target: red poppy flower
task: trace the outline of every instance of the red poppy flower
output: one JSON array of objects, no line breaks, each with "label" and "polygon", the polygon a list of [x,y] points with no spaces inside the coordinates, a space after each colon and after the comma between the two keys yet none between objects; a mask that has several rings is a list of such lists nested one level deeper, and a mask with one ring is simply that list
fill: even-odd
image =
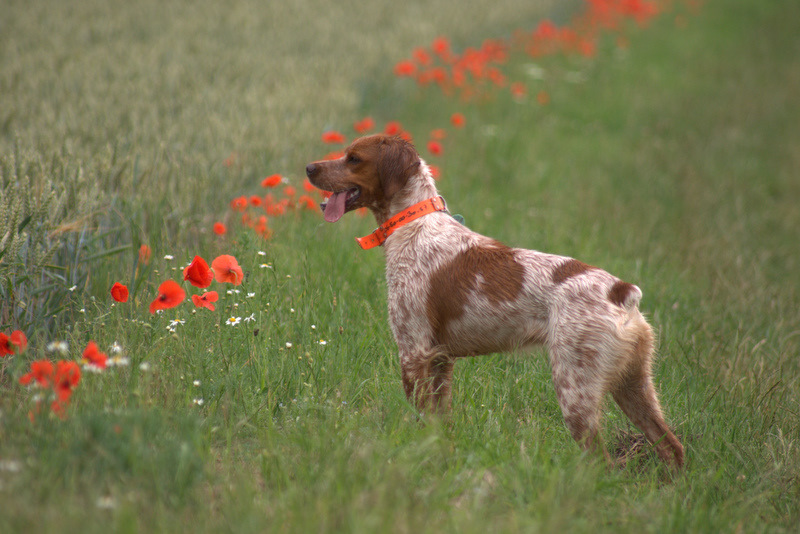
[{"label": "red poppy flower", "polygon": [[329,144],[339,144],[343,143],[347,140],[344,135],[337,131],[327,131],[322,134],[322,142]]},{"label": "red poppy flower", "polygon": [[274,174],[262,179],[261,186],[266,188],[270,188],[274,187],[278,185],[282,182],[282,177],[278,174]]},{"label": "red poppy flower", "polygon": [[452,125],[457,128],[460,128],[464,126],[466,121],[465,116],[461,113],[456,112],[452,115],[450,119]]},{"label": "red poppy flower", "polygon": [[204,308],[208,308],[209,310],[214,311],[216,306],[212,303],[218,301],[218,293],[215,291],[205,292],[203,295],[192,295],[192,301],[196,307]]},{"label": "red poppy flower", "polygon": [[440,129],[435,129],[431,131],[430,135],[431,139],[438,140],[442,140],[446,138],[447,134],[447,133],[444,129],[438,128]]},{"label": "red poppy flower", "polygon": [[391,121],[386,124],[384,131],[387,135],[395,135],[399,134],[402,130],[401,124],[397,121]]},{"label": "red poppy flower", "polygon": [[327,160],[334,160],[342,158],[344,155],[344,153],[340,151],[336,151],[328,154],[322,159]]},{"label": "red poppy flower", "polygon": [[434,165],[429,165],[429,169],[433,178],[437,181],[440,177],[441,173],[439,167],[438,167]]},{"label": "red poppy flower", "polygon": [[243,278],[243,272],[236,259],[230,255],[221,255],[213,260],[212,265],[216,281],[222,283],[230,283],[234,285],[241,285]]},{"label": "red poppy flower", "polygon": [[397,63],[394,68],[394,74],[397,76],[408,76],[410,77],[416,75],[416,65],[412,61],[408,60],[404,60]]},{"label": "red poppy flower", "polygon": [[374,120],[370,117],[366,117],[354,123],[353,127],[356,132],[360,134],[363,134],[373,129],[374,127]]},{"label": "red poppy flower", "polygon": [[141,244],[139,251],[139,262],[148,265],[150,261],[151,253],[151,248],[145,244]]},{"label": "red poppy flower", "polygon": [[296,188],[292,186],[286,186],[283,190],[284,195],[288,197],[292,197],[296,195]]},{"label": "red poppy flower", "polygon": [[151,303],[149,307],[150,314],[154,313],[158,310],[173,308],[179,305],[185,298],[185,291],[181,288],[179,284],[172,280],[167,280],[160,285],[158,289],[158,295]]},{"label": "red poppy flower", "polygon": [[48,360],[39,360],[31,363],[30,371],[18,379],[21,385],[27,385],[34,381],[43,387],[48,387],[53,378],[54,370],[53,364]]},{"label": "red poppy flower", "polygon": [[196,287],[205,288],[209,286],[213,280],[214,276],[207,263],[202,257],[196,255],[190,265],[184,269],[184,280],[186,280]]},{"label": "red poppy flower", "polygon": [[230,205],[232,210],[239,211],[244,211],[247,207],[248,203],[246,197],[240,196],[232,200]]},{"label": "red poppy flower", "polygon": [[543,106],[548,104],[550,100],[549,94],[546,91],[542,90],[537,95],[537,100],[539,104]]},{"label": "red poppy flower", "polygon": [[7,355],[11,355],[23,352],[27,344],[27,339],[25,335],[22,331],[18,330],[13,332],[10,336],[4,333],[0,333],[0,357]]},{"label": "red poppy flower", "polygon": [[261,205],[262,201],[261,197],[260,197],[256,195],[252,195],[251,197],[250,195],[249,202],[251,206],[257,207]]},{"label": "red poppy flower", "polygon": [[513,97],[517,99],[521,99],[525,97],[527,93],[527,89],[523,82],[516,82],[510,85],[510,91]]},{"label": "red poppy flower", "polygon": [[102,369],[106,368],[108,356],[104,353],[100,351],[97,345],[94,341],[90,341],[84,351],[82,357],[83,362],[92,366]]},{"label": "red poppy flower", "polygon": [[450,57],[450,45],[448,40],[444,37],[440,36],[435,39],[432,43],[432,50],[443,59],[446,60]]},{"label": "red poppy flower", "polygon": [[441,155],[443,149],[442,148],[442,144],[437,141],[432,141],[428,142],[427,147],[430,153],[437,156]]},{"label": "red poppy flower", "polygon": [[113,299],[118,302],[125,302],[128,300],[129,294],[128,288],[124,285],[116,281],[110,290],[110,293]]},{"label": "red poppy flower", "polygon": [[4,357],[6,355],[11,355],[15,353],[11,344],[10,337],[4,333],[0,333],[0,357]]},{"label": "red poppy flower", "polygon": [[18,353],[22,353],[26,349],[28,341],[25,333],[20,330],[17,330],[11,333],[10,340],[11,345],[16,347]]},{"label": "red poppy flower", "polygon": [[313,184],[312,185],[308,179],[306,179],[303,184],[303,189],[308,193],[312,193],[316,191],[319,191],[318,187],[317,189]]},{"label": "red poppy flower", "polygon": [[304,208],[312,211],[316,211],[319,209],[318,204],[313,198],[307,195],[301,195],[298,199],[298,205]]},{"label": "red poppy flower", "polygon": [[427,66],[433,61],[427,51],[423,48],[415,48],[412,53],[413,57],[420,65]]},{"label": "red poppy flower", "polygon": [[223,235],[227,232],[227,228],[224,224],[220,222],[216,222],[213,226],[213,232],[218,235]]},{"label": "red poppy flower", "polygon": [[53,382],[55,391],[59,401],[64,402],[68,401],[72,393],[73,389],[79,383],[81,374],[80,368],[76,362],[72,361],[66,361],[62,360],[57,363]]}]

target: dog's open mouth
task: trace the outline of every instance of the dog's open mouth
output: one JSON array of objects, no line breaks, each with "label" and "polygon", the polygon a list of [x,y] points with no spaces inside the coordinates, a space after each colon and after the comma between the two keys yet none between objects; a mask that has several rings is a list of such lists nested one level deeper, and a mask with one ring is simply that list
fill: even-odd
[{"label": "dog's open mouth", "polygon": [[339,220],[350,206],[360,197],[360,190],[357,186],[349,189],[333,193],[326,201],[320,204],[320,206],[324,213],[325,220],[328,222],[335,222]]}]

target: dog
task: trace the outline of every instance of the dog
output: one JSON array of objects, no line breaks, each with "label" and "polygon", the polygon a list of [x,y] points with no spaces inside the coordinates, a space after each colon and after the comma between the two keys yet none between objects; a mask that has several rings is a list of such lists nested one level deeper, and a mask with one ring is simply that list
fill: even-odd
[{"label": "dog", "polygon": [[601,449],[608,460],[609,456],[599,439],[601,407],[605,394],[609,392],[628,418],[641,430],[664,462],[681,468],[684,462],[684,448],[665,422],[650,371],[654,352],[654,333],[637,307],[643,294],[639,288],[600,269],[571,258],[508,246],[468,229],[447,212],[430,171],[411,143],[397,136],[379,134],[356,139],[338,159],[312,162],[305,169],[311,184],[332,194],[321,206],[326,222],[336,222],[347,212],[364,207],[372,211],[379,226],[375,233],[357,240],[365,248],[382,245],[385,251],[389,322],[398,347],[405,395],[420,410],[447,411],[450,407],[453,370],[456,358],[514,350],[534,343],[547,346],[556,396],[566,425],[573,438],[586,450]]}]

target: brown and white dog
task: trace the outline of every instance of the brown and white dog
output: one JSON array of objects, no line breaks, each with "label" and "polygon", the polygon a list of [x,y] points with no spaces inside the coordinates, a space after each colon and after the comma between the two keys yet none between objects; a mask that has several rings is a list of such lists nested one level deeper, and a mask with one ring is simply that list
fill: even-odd
[{"label": "brown and white dog", "polygon": [[[433,211],[384,232],[389,318],[398,347],[405,393],[421,409],[448,410],[455,358],[513,350],[532,343],[544,344],[549,350],[555,392],[567,427],[575,440],[588,450],[599,445],[601,403],[609,391],[621,409],[655,447],[657,454],[668,464],[683,466],[684,448],[665,422],[650,373],[654,349],[653,332],[637,307],[642,295],[639,288],[604,271],[571,258],[511,247],[469,230],[444,211]],[[322,207],[326,221],[336,222],[344,213],[364,206],[371,210],[380,226],[405,217],[411,207],[439,197],[429,169],[411,144],[398,137],[375,135],[354,140],[340,159],[310,163],[305,170],[312,184],[333,194]]]}]

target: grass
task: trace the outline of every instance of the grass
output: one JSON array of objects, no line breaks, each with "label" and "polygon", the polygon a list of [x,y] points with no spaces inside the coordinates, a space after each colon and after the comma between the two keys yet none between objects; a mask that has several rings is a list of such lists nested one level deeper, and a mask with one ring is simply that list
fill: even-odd
[{"label": "grass", "polygon": [[[570,10],[543,3],[502,2],[492,9],[442,0],[422,7],[355,3],[215,4],[8,2],[0,39],[0,154],[26,162],[32,184],[48,179],[76,190],[66,222],[83,221],[80,197],[97,202],[89,230],[103,231],[83,280],[53,331],[32,328],[28,353],[0,363],[0,531],[366,531],[497,531],[792,532],[800,521],[800,397],[798,259],[800,136],[798,5],[792,2],[712,1],[684,20],[666,14],[644,29],[631,29],[627,51],[605,42],[595,59],[559,58],[539,62],[545,76],[528,84],[549,91],[548,106],[503,96],[466,105],[392,76],[389,65],[443,33],[461,48],[535,24],[547,15],[564,22]],[[668,417],[687,447],[686,472],[672,479],[650,454],[636,454],[624,469],[610,469],[581,454],[562,423],[543,351],[461,360],[456,367],[453,416],[422,422],[403,396],[393,342],[386,319],[382,254],[358,251],[351,238],[370,232],[374,222],[352,214],[333,226],[306,212],[273,220],[274,238],[266,243],[236,226],[227,204],[234,195],[257,193],[262,177],[278,171],[299,186],[305,164],[327,152],[318,136],[370,114],[379,122],[398,119],[414,133],[422,150],[426,132],[444,126],[455,110],[466,114],[467,128],[449,131],[440,165],[442,193],[470,227],[511,244],[575,256],[643,287],[645,309],[661,339],[655,376]],[[29,422],[33,393],[16,382],[52,338],[67,339],[75,358],[90,338],[105,348],[117,341],[131,365],[83,377],[64,421],[44,414]],[[184,306],[155,317],[145,311],[158,283],[173,276],[197,253],[209,259],[220,253],[234,253],[248,274],[239,294],[222,293],[217,313]],[[603,433],[609,448],[630,443],[632,427],[610,403]],[[107,289],[117,280],[130,285],[133,301],[111,307]],[[143,241],[155,249],[151,265],[135,264],[135,251]],[[227,217],[232,236],[211,236],[211,222]],[[515,59],[507,68],[525,77],[531,60]],[[229,327],[228,317],[255,318]],[[128,243],[132,250],[102,255]]]}]

